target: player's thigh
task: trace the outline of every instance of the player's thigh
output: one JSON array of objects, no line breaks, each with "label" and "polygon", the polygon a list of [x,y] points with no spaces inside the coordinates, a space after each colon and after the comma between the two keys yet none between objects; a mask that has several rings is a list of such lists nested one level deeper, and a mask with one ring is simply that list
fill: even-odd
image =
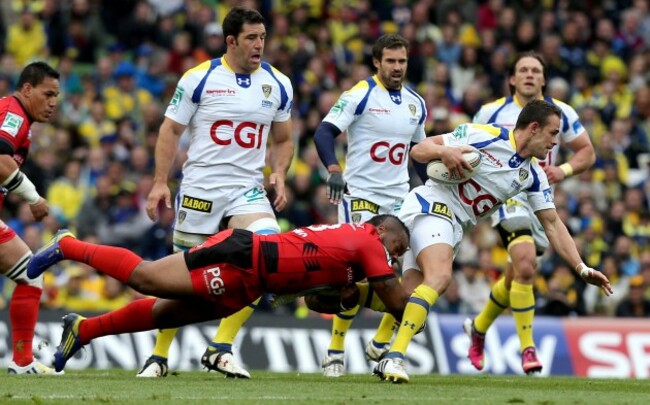
[{"label": "player's thigh", "polygon": [[[463,232],[459,224],[454,220],[450,220],[446,216],[432,215],[420,215],[414,218],[411,235],[410,251],[412,255],[410,260],[405,257],[405,268],[412,268],[419,269],[423,275],[423,283],[441,292],[446,289],[451,279],[453,259],[457,248],[462,238]],[[411,261],[415,258],[415,264]]]},{"label": "player's thigh", "polygon": [[152,262],[142,261],[133,272],[129,280],[129,285],[142,293],[163,298],[169,298],[188,297],[194,295],[194,289],[188,268],[185,262],[184,253],[177,253]]},{"label": "player's thigh", "polygon": [[177,327],[189,324],[207,321],[219,318],[219,314],[215,310],[214,305],[211,301],[197,297],[189,297],[181,299],[157,299],[153,307],[153,314],[154,324],[159,328],[168,328]]},{"label": "player's thigh", "polygon": [[262,187],[255,187],[238,191],[239,195],[234,195],[225,210],[225,216],[230,218],[228,224],[228,228],[248,229],[254,232],[271,233],[276,233],[280,230],[271,204],[266,195],[266,193]]},{"label": "player's thigh", "polygon": [[369,199],[350,195],[343,195],[341,202],[338,207],[338,219],[339,223],[349,223],[360,224],[367,221],[380,213],[381,206],[377,203]]},{"label": "player's thigh", "polygon": [[7,227],[5,223],[0,220],[0,274],[4,274],[15,266],[17,262],[30,252],[29,248],[21,238],[19,238],[11,228]]}]

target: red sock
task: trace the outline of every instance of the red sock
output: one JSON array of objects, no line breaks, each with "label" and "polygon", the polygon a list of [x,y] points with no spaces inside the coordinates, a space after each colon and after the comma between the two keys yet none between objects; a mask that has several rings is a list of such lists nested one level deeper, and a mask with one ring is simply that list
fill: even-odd
[{"label": "red sock", "polygon": [[33,361],[33,355],[32,344],[34,336],[34,331],[38,315],[40,300],[42,289],[34,286],[17,284],[12,296],[9,307],[9,312],[11,328],[13,349],[13,361],[20,366],[25,366],[29,364]]},{"label": "red sock", "polygon": [[100,272],[110,276],[126,284],[132,272],[138,264],[142,262],[142,258],[127,249],[109,246],[98,245],[80,241],[74,238],[67,237],[63,239],[58,243],[64,255],[65,259],[86,263]]},{"label": "red sock", "polygon": [[140,299],[132,302],[121,308],[99,316],[89,318],[81,322],[79,329],[79,337],[80,343],[85,345],[94,339],[102,336],[145,331],[155,329],[153,318],[152,308],[156,300],[154,297],[150,299]]}]

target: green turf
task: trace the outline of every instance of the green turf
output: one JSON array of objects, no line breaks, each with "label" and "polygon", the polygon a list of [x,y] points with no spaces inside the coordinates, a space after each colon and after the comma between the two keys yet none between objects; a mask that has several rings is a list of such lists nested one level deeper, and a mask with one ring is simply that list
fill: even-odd
[{"label": "green turf", "polygon": [[190,402],[220,401],[225,404],[272,403],[303,404],[323,403],[338,404],[374,403],[406,404],[432,403],[441,404],[609,404],[650,404],[650,383],[646,380],[612,380],[559,377],[545,378],[483,375],[477,376],[412,376],[410,384],[398,385],[378,381],[375,377],[362,375],[347,376],[337,379],[327,379],[318,374],[281,374],[255,371],[252,380],[225,380],[220,374],[200,372],[182,372],[163,379],[135,379],[135,371],[112,370],[89,370],[85,371],[68,371],[65,376],[20,376],[0,375],[0,403],[61,404],[126,403],[179,404]]}]

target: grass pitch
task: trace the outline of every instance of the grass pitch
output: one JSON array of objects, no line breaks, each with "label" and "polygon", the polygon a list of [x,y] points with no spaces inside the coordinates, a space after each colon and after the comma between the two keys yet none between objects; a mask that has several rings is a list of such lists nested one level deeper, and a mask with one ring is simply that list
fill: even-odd
[{"label": "grass pitch", "polygon": [[377,404],[433,403],[440,404],[590,404],[650,404],[650,383],[646,380],[618,380],[559,377],[540,378],[519,376],[495,376],[489,375],[465,376],[415,375],[408,384],[398,385],[380,381],[375,377],[363,375],[352,375],[330,380],[319,374],[275,373],[253,371],[253,380],[234,380],[222,378],[221,374],[201,372],[182,372],[163,379],[135,379],[135,371],[113,370],[70,370],[63,376],[20,376],[0,374],[0,404],[59,404],[154,403],[158,405],[208,401],[229,404],[279,403],[302,404],[326,403],[331,404],[355,404],[361,402]]}]

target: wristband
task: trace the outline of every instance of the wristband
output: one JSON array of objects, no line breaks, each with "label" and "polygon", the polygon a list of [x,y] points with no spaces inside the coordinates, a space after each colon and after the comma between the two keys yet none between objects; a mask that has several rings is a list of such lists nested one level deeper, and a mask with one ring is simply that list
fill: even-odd
[{"label": "wristband", "polygon": [[568,162],[559,166],[559,168],[564,174],[565,178],[568,177],[572,176],[574,172],[573,168]]},{"label": "wristband", "polygon": [[16,169],[2,184],[8,191],[16,194],[23,198],[28,204],[33,205],[39,201],[40,195],[38,194],[34,185],[23,173]]},{"label": "wristband", "polygon": [[575,268],[576,271],[579,271],[581,278],[584,278],[593,275],[593,270],[584,263],[579,263]]}]

